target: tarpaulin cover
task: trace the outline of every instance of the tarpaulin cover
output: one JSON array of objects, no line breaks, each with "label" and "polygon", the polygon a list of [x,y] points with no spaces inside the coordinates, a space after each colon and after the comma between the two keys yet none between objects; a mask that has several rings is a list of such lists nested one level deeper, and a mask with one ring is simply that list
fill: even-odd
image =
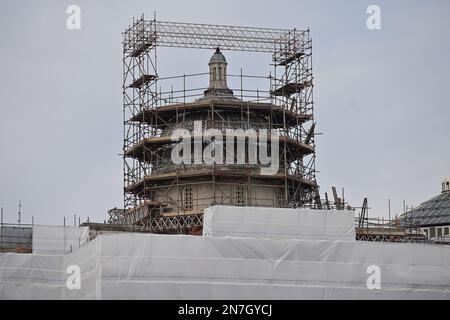
[{"label": "tarpaulin cover", "polygon": [[334,211],[303,209],[264,208],[246,207],[215,206],[205,209],[203,233],[204,236],[229,236],[259,238],[300,239],[311,240],[355,240],[355,232],[354,211]]},{"label": "tarpaulin cover", "polygon": [[[450,247],[426,244],[362,242],[358,241],[258,238],[229,236],[223,237],[210,236],[206,237],[121,233],[101,236],[70,253],[53,255],[8,253],[0,255],[0,299],[236,299],[450,299]],[[67,268],[73,265],[79,266],[81,273],[81,288],[70,290],[66,284],[68,277]],[[371,290],[366,284],[372,275],[368,272],[374,265],[380,269],[380,289]]]}]

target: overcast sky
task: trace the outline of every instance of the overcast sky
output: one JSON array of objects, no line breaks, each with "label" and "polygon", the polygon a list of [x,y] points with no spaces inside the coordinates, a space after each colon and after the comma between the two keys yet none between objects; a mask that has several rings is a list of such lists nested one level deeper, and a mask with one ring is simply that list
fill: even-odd
[{"label": "overcast sky", "polygon": [[[306,1],[234,1],[111,1],[17,1],[1,0],[0,5],[0,98],[0,204],[5,209],[5,221],[17,221],[17,203],[22,200],[24,222],[34,221],[40,224],[62,224],[64,215],[72,222],[74,214],[97,221],[107,220],[107,209],[122,205],[122,136],[122,94],[121,33],[134,17],[144,13],[151,18],[156,9],[158,20],[305,29],[310,26],[313,39],[316,119],[318,123],[317,156],[318,179],[322,194],[333,186],[346,188],[346,198],[353,206],[361,206],[364,197],[368,197],[372,216],[387,216],[387,199],[392,198],[393,214],[402,212],[402,198],[410,205],[416,205],[439,193],[441,177],[450,176],[450,110],[449,106],[450,48],[450,1],[380,1],[376,0]],[[211,51],[170,49],[159,55],[160,76],[206,71]],[[267,74],[270,56],[226,53],[230,72],[246,71]],[[381,7],[382,30],[371,31],[366,28],[366,8],[374,3]],[[66,9],[71,3],[81,7],[81,30],[71,31],[66,28]]]}]

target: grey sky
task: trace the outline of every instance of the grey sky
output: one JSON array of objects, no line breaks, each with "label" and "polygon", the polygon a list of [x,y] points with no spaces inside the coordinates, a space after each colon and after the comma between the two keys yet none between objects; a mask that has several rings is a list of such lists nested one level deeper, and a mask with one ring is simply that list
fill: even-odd
[{"label": "grey sky", "polygon": [[[415,205],[440,192],[440,178],[450,175],[450,110],[448,103],[450,68],[449,1],[348,1],[210,1],[0,1],[0,98],[0,203],[5,209],[5,217],[10,223],[17,219],[17,201],[22,200],[25,223],[33,216],[39,224],[61,224],[64,216],[71,220],[74,214],[100,221],[107,219],[106,209],[122,205],[122,161],[120,156],[122,145],[122,95],[121,33],[134,17],[144,13],[150,17],[155,9],[159,20],[305,29],[310,26],[313,38],[316,115],[318,130],[324,133],[317,141],[317,165],[322,194],[333,185],[346,188],[346,197],[354,206],[361,206],[363,196],[368,196],[373,215],[387,216],[387,197],[392,199],[393,212],[401,212],[403,198]],[[159,55],[161,76],[206,71],[210,51],[171,49]],[[231,72],[243,69],[249,73],[267,74],[270,57],[225,52]],[[82,28],[79,32],[66,30],[66,7],[71,4],[80,5],[82,12]],[[382,11],[382,31],[369,31],[366,27],[366,7],[371,4],[379,4]]]}]

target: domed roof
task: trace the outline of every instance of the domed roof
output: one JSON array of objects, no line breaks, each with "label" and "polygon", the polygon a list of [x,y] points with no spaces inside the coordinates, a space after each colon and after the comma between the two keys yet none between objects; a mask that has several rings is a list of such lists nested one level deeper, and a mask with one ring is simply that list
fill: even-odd
[{"label": "domed roof", "polygon": [[450,191],[444,191],[439,195],[423,203],[419,206],[406,213],[401,216],[401,221],[414,224],[421,226],[440,225],[446,225],[450,224]]},{"label": "domed roof", "polygon": [[219,47],[217,47],[215,52],[211,58],[209,64],[214,63],[227,63],[225,58],[223,54],[221,52]]}]

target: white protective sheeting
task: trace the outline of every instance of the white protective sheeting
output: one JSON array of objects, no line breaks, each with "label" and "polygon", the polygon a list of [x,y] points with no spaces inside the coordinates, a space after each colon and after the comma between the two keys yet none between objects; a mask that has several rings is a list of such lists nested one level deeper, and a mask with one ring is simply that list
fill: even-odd
[{"label": "white protective sheeting", "polygon": [[[68,299],[72,300],[77,299],[101,299],[101,261],[102,255],[101,251],[102,239],[98,238],[88,243],[89,244],[69,254],[65,255],[64,264],[65,275],[63,285],[63,299]],[[71,266],[77,266],[80,270],[80,279],[81,289],[69,289],[67,285],[67,280],[72,274],[67,273],[67,272]]]},{"label": "white protective sheeting", "polygon": [[4,300],[7,299],[60,299],[63,297],[62,292],[62,284],[64,277],[63,271],[64,263],[64,257],[60,255],[47,256],[31,254],[6,253],[0,255],[0,299]]},{"label": "white protective sheeting", "polygon": [[[100,280],[100,264],[101,254],[100,249],[101,239],[95,239],[94,241],[70,254],[65,255],[24,254],[8,253],[4,254],[0,254],[0,300],[11,299],[19,300],[26,299],[101,299]],[[70,290],[66,283],[74,273],[68,273],[68,267],[74,265],[79,266],[81,273],[80,272],[81,289]]]},{"label": "white protective sheeting", "polygon": [[[56,299],[450,299],[450,247],[428,245],[362,242],[234,238],[131,234],[115,234],[100,237],[72,253],[64,255],[31,255],[11,253],[0,255],[0,298]],[[78,265],[81,271],[81,290],[70,290],[65,287],[69,275],[65,272],[70,265]],[[367,289],[367,268],[373,265],[379,266],[381,273],[381,290],[371,290]]]},{"label": "white protective sheeting", "polygon": [[[102,299],[119,299],[125,297],[132,299],[293,299],[359,299],[364,298],[387,299],[450,299],[450,248],[429,245],[358,242],[259,239],[149,235],[140,234],[124,234],[103,237],[101,270],[102,288]],[[367,268],[372,265],[378,265],[381,271],[381,290],[368,290],[367,285]]]},{"label": "white protective sheeting", "polygon": [[[230,235],[222,237],[210,235],[206,237],[128,233],[101,235],[69,253],[50,254],[46,253],[21,254],[13,253],[0,254],[0,299],[245,299],[450,299],[450,247],[424,244],[360,242],[349,236],[347,229],[343,228],[343,238],[351,241],[331,240],[337,232],[323,231],[329,239],[282,239],[278,235],[283,226],[275,232],[264,232],[264,227],[259,225],[259,229],[243,228],[243,230],[257,230],[256,236],[252,237],[246,232],[240,237]],[[74,275],[66,273],[70,266],[78,266],[80,271],[81,288],[70,290],[66,282]],[[366,282],[374,276],[367,272],[374,266],[380,270],[380,290],[370,290]],[[302,232],[290,232],[297,237],[317,237],[319,230],[314,233]],[[211,219],[209,223],[210,231],[214,233],[220,220]],[[330,225],[347,225],[348,221],[343,222],[335,221]],[[344,214],[331,219],[350,219]],[[308,220],[313,227],[318,220]],[[263,221],[259,217],[252,221]],[[329,224],[328,218],[323,223]],[[222,227],[223,235],[227,235]],[[50,234],[58,233],[50,230]]]},{"label": "white protective sheeting", "polygon": [[33,225],[32,242],[32,252],[38,254],[62,254],[71,252],[82,246],[87,242],[89,235],[89,228],[87,227],[50,226],[45,226]]},{"label": "white protective sheeting", "polygon": [[203,233],[204,236],[226,236],[260,238],[296,239],[313,240],[330,240],[355,241],[355,232],[354,211],[334,211],[303,209],[293,209],[271,208],[215,206],[205,209]]}]

